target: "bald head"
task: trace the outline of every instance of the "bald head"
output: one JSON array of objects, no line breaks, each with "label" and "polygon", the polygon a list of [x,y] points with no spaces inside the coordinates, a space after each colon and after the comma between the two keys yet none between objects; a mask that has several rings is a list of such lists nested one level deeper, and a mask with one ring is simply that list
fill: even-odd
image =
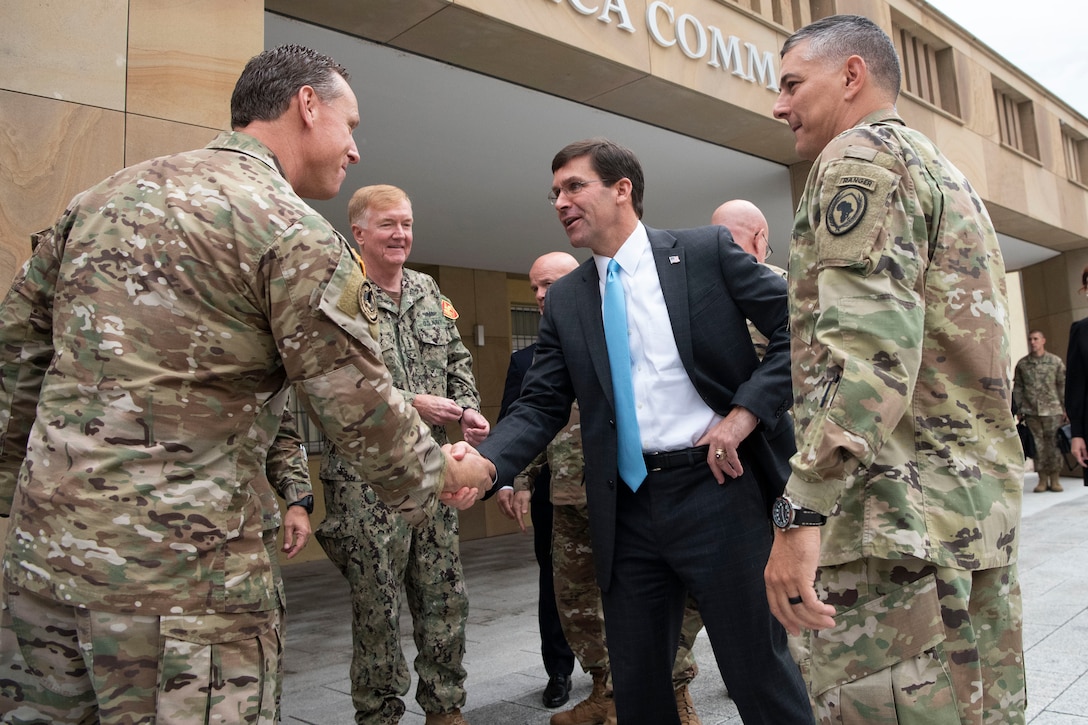
[{"label": "bald head", "polygon": [[765,217],[758,207],[749,201],[741,199],[726,201],[713,212],[711,224],[728,227],[736,243],[755,258],[760,263],[764,262],[769,251],[768,232],[768,225]]},{"label": "bald head", "polygon": [[550,285],[579,266],[578,260],[570,254],[565,252],[552,252],[539,257],[533,264],[529,272],[529,278],[531,287],[534,292],[540,313],[543,314],[545,296]]}]

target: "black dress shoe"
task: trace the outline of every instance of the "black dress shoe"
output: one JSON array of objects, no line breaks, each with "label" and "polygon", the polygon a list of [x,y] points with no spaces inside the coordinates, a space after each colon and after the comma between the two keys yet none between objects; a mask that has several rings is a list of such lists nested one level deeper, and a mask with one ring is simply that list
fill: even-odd
[{"label": "black dress shoe", "polygon": [[568,702],[571,683],[571,679],[569,675],[555,675],[550,678],[548,683],[543,692],[542,700],[545,707],[552,708],[557,708]]}]

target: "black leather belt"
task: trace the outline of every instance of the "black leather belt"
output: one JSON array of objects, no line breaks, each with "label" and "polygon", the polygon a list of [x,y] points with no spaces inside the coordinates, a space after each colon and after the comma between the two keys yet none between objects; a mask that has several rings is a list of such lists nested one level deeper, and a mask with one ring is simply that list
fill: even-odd
[{"label": "black leather belt", "polygon": [[648,472],[652,472],[691,466],[706,463],[709,450],[708,445],[673,451],[643,454]]}]

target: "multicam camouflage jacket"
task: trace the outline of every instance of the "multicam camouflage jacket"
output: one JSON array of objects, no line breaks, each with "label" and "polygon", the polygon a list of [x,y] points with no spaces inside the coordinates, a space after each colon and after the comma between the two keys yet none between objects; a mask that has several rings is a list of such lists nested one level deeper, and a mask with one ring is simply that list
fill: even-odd
[{"label": "multicam camouflage jacket", "polygon": [[266,530],[278,530],[282,520],[276,496],[288,503],[293,503],[313,493],[309,470],[307,453],[291,412],[285,408],[280,426],[266,456],[265,475],[266,481],[257,480],[255,487],[262,498],[262,506]]},{"label": "multicam camouflage jacket", "polygon": [[1027,355],[1017,363],[1014,374],[1013,397],[1017,407],[1017,412],[1024,415],[1045,416],[1060,416],[1064,414],[1064,406],[1066,368],[1061,358],[1052,353],[1045,352],[1040,356]]},{"label": "multicam camouflage jacket", "polygon": [[831,565],[865,557],[892,559],[910,556],[961,569],[1000,567],[1015,560],[1022,491],[1023,457],[1011,412],[1005,271],[996,236],[983,204],[961,173],[921,134],[905,127],[893,111],[880,111],[831,141],[812,167],[795,220],[788,279],[797,448],[787,491],[796,503],[832,516],[823,530],[821,564]]},{"label": "multicam camouflage jacket", "polygon": [[587,501],[584,471],[585,465],[581,434],[580,413],[577,400],[572,406],[570,419],[567,424],[555,437],[544,452],[537,457],[522,473],[515,477],[513,486],[515,490],[532,490],[544,464],[548,465],[550,473],[550,500],[553,505],[585,505]]},{"label": "multicam camouflage jacket", "polygon": [[[473,375],[471,354],[463,343],[455,323],[457,315],[449,301],[442,295],[434,279],[423,273],[405,268],[403,272],[400,305],[378,286],[374,284],[375,302],[378,312],[379,341],[384,359],[398,392],[410,403],[418,393],[450,398],[463,408],[480,409],[480,400]],[[371,479],[353,470],[350,461],[344,459],[336,446],[330,446],[323,455],[320,476],[322,480],[363,480],[372,484]],[[440,445],[449,442],[444,425],[430,426],[432,436]]]},{"label": "multicam camouflage jacket", "polygon": [[264,473],[268,449],[281,423],[285,387],[293,382],[318,424],[362,471],[382,471],[376,491],[412,518],[423,519],[445,469],[445,458],[416,413],[394,389],[370,325],[360,311],[361,272],[343,238],[293,192],[269,149],[248,134],[226,132],[204,148],[131,166],[76,197],[53,228],[44,230],[0,309],[0,513],[12,516],[3,566],[6,579],[42,596],[104,610],[155,615],[260,610],[279,607],[273,570],[263,540],[263,506],[251,483]]}]

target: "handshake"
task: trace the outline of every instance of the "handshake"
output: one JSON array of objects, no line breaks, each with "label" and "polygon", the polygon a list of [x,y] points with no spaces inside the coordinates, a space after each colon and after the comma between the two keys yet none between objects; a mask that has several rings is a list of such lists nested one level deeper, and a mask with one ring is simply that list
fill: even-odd
[{"label": "handshake", "polygon": [[441,446],[447,462],[445,473],[443,487],[439,495],[440,500],[451,507],[463,510],[470,507],[487,493],[495,482],[496,470],[493,463],[479,454],[477,450],[466,442],[461,441],[452,445],[448,444]]}]

